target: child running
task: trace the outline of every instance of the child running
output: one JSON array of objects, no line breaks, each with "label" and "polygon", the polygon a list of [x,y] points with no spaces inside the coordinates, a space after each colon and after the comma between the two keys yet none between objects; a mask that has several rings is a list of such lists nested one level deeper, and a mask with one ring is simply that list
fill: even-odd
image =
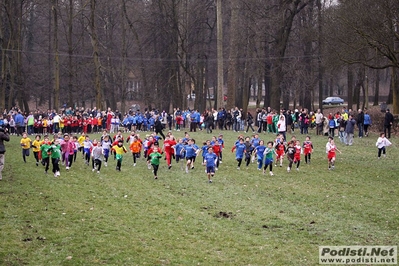
[{"label": "child running", "polygon": [[27,158],[30,154],[30,150],[32,142],[30,138],[28,138],[27,134],[25,131],[22,135],[22,138],[20,142],[22,149],[22,154],[23,160],[26,164],[26,156]]},{"label": "child running", "polygon": [[265,159],[265,163],[263,173],[264,175],[268,166],[269,166],[270,170],[270,175],[272,176],[274,175],[272,171],[273,163],[273,155],[276,154],[276,153],[273,147],[273,142],[271,141],[270,140],[267,144],[267,148],[265,149],[264,154],[266,158]]},{"label": "child running", "polygon": [[264,153],[266,149],[266,146],[264,146],[264,141],[260,139],[259,144],[255,149],[254,152],[256,154],[257,158],[257,169],[260,170],[261,170],[263,165]]},{"label": "child running", "polygon": [[117,144],[117,145],[112,146],[111,152],[112,150],[115,154],[115,157],[117,161],[116,171],[121,171],[121,166],[123,158],[123,154],[127,152],[126,148],[123,145],[123,140],[119,140]]},{"label": "child running", "polygon": [[334,170],[335,166],[336,155],[336,151],[341,152],[336,146],[334,142],[333,137],[330,136],[326,145],[326,151],[328,159],[328,170]]},{"label": "child running", "polygon": [[58,139],[56,139],[49,150],[51,153],[51,159],[53,168],[52,171],[54,175],[54,177],[59,177],[60,175],[60,169],[59,164],[61,157],[61,151],[60,140]]},{"label": "child running", "polygon": [[97,170],[98,175],[99,174],[101,169],[103,153],[102,147],[99,144],[96,138],[93,141],[93,147],[91,155],[92,155],[92,170],[93,172]]},{"label": "child running", "polygon": [[233,153],[235,149],[236,151],[236,159],[238,163],[237,168],[239,171],[241,166],[242,160],[244,156],[245,150],[246,147],[244,143],[244,139],[242,138],[240,138],[237,143],[233,146],[232,151]]},{"label": "child running", "polygon": [[150,160],[151,165],[153,169],[154,179],[158,179],[157,173],[158,173],[159,166],[160,162],[160,158],[162,158],[162,156],[159,152],[158,150],[159,150],[158,146],[154,146],[153,149],[152,154],[151,152],[148,156]]},{"label": "child running", "polygon": [[195,158],[197,154],[196,153],[197,150],[195,146],[194,147],[194,143],[193,139],[189,139],[188,142],[188,144],[183,146],[181,153],[185,152],[186,164],[186,170],[185,168],[186,173],[189,173],[189,168],[194,169],[194,165]]},{"label": "child running", "polygon": [[163,144],[163,149],[165,153],[166,161],[167,161],[168,169],[171,169],[172,165],[171,166],[172,158],[174,155],[174,151],[173,146],[177,145],[176,144],[176,140],[175,142],[173,135],[169,135],[171,136],[166,137]]},{"label": "child running", "polygon": [[112,143],[109,135],[105,135],[107,136],[102,137],[101,145],[102,147],[104,158],[104,166],[107,167],[107,164],[111,148],[112,148]]},{"label": "child running", "polygon": [[295,147],[294,146],[294,141],[290,141],[286,150],[285,153],[289,162],[289,164],[287,168],[287,172],[290,172],[293,164],[294,162],[294,158],[296,151]]},{"label": "child running", "polygon": [[203,164],[204,165],[206,166],[206,171],[209,183],[213,183],[212,182],[211,176],[213,179],[215,172],[215,168],[218,158],[218,156],[213,152],[213,148],[210,146],[209,148],[208,146],[208,151],[205,156]]},{"label": "child running", "polygon": [[69,134],[64,134],[64,138],[60,142],[62,154],[62,162],[65,163],[66,169],[67,170],[69,170],[72,165],[74,152],[75,148],[75,144],[74,143],[70,138]]},{"label": "child running", "polygon": [[141,151],[142,145],[140,141],[139,141],[137,136],[135,135],[132,139],[131,143],[129,147],[131,151],[133,158],[133,166],[136,166],[136,161],[139,156],[139,155]]},{"label": "child running", "polygon": [[294,163],[296,163],[296,170],[299,171],[299,169],[301,158],[301,154],[303,153],[302,148],[300,145],[300,141],[298,140],[296,140],[296,145],[294,146],[295,150],[294,159]]},{"label": "child running", "polygon": [[83,143],[83,147],[84,157],[86,165],[89,165],[90,159],[91,151],[93,147],[93,145],[91,141],[90,142],[90,138],[87,134],[85,137],[85,141]]},{"label": "child running", "polygon": [[255,148],[252,144],[249,137],[246,137],[245,140],[244,144],[245,146],[245,155],[246,169],[248,169],[248,167],[251,161],[251,156]]},{"label": "child running", "polygon": [[311,158],[311,154],[313,151],[313,145],[310,139],[310,136],[307,136],[305,140],[302,145],[305,157],[305,162],[306,164],[310,164]]},{"label": "child running", "polygon": [[384,133],[380,133],[380,137],[377,140],[376,145],[378,149],[378,159],[382,158],[381,157],[381,154],[383,154],[384,159],[386,156],[386,147],[392,145],[392,143],[386,138]]},{"label": "child running", "polygon": [[183,144],[183,140],[180,138],[179,137],[177,144],[172,148],[174,148],[174,152],[175,156],[176,164],[180,164],[178,163],[181,162],[181,170],[183,170],[183,158],[185,158],[185,154],[183,153],[182,152],[184,146]]},{"label": "child running", "polygon": [[275,144],[276,158],[275,166],[277,166],[277,162],[280,162],[280,167],[282,167],[282,164],[285,153],[284,136],[279,134],[278,138],[276,139]]},{"label": "child running", "polygon": [[44,143],[41,141],[41,137],[40,135],[36,135],[35,139],[32,144],[32,149],[34,156],[34,157],[36,161],[36,166],[38,166],[40,161],[42,157],[41,156],[41,145]]},{"label": "child running", "polygon": [[40,148],[41,152],[42,161],[42,165],[45,166],[45,174],[47,174],[48,173],[49,165],[50,162],[49,157],[51,153],[50,148],[51,150],[51,144],[47,135],[46,137],[45,135],[43,143]]}]

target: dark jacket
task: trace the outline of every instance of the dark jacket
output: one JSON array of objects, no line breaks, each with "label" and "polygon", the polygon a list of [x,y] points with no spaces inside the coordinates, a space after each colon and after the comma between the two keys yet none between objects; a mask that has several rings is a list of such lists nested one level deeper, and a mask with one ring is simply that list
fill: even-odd
[{"label": "dark jacket", "polygon": [[364,112],[363,111],[359,113],[358,112],[357,118],[358,119],[356,119],[358,124],[361,124],[359,123],[363,124],[364,122]]},{"label": "dark jacket", "polygon": [[6,150],[5,148],[4,141],[9,141],[10,139],[8,132],[4,132],[4,129],[1,129],[0,134],[0,154],[4,154]]},{"label": "dark jacket", "polygon": [[356,123],[356,121],[352,118],[350,121],[349,118],[347,122],[346,123],[345,132],[348,134],[353,134],[354,132],[354,127]]},{"label": "dark jacket", "polygon": [[163,128],[161,121],[157,118],[154,125],[155,132],[161,132]]},{"label": "dark jacket", "polygon": [[394,122],[394,117],[388,110],[385,115],[384,124],[384,126],[387,126],[392,125],[390,124]]}]

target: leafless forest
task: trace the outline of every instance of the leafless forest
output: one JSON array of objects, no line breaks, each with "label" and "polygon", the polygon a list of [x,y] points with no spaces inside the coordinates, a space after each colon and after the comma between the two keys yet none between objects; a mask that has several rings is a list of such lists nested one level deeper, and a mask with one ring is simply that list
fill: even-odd
[{"label": "leafless forest", "polygon": [[383,100],[393,104],[393,113],[399,113],[399,0],[156,0],[0,0],[0,39],[1,55],[0,108],[10,108],[15,105],[29,111],[29,101],[53,109],[60,109],[64,104],[70,106],[126,109],[128,100],[137,100],[145,106],[166,109],[172,107],[186,107],[188,95],[195,93],[194,107],[201,110],[208,107],[233,106],[247,107],[250,97],[256,100],[258,106],[287,107],[291,104],[312,109],[328,96],[342,96],[352,108],[378,104]]}]

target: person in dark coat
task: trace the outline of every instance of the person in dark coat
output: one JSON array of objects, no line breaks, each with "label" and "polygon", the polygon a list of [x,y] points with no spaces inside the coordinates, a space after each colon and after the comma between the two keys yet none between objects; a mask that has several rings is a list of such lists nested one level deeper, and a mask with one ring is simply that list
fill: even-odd
[{"label": "person in dark coat", "polygon": [[5,148],[4,141],[9,141],[10,139],[7,128],[0,127],[0,180],[2,180],[2,170],[4,169],[5,155],[6,150]]},{"label": "person in dark coat", "polygon": [[384,133],[385,135],[388,139],[391,138],[391,128],[393,124],[394,120],[392,113],[390,113],[390,109],[386,109],[386,112],[384,120]]},{"label": "person in dark coat", "polygon": [[359,130],[359,134],[358,137],[361,138],[363,137],[364,125],[364,113],[362,109],[359,109],[358,112],[356,122],[357,120],[357,125]]},{"label": "person in dark coat", "polygon": [[346,139],[346,145],[353,145],[354,129],[356,122],[352,115],[349,115],[349,117],[346,123],[345,131]]},{"label": "person in dark coat", "polygon": [[163,126],[159,118],[159,116],[156,116],[155,119],[154,130],[157,135],[159,133],[165,141],[165,136],[162,131],[163,130]]}]

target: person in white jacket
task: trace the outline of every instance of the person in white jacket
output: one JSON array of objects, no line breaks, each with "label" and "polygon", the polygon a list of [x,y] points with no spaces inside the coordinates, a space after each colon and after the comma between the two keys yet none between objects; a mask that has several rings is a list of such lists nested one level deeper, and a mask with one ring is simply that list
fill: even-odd
[{"label": "person in white jacket", "polygon": [[386,147],[392,145],[392,143],[386,138],[384,133],[380,133],[380,137],[377,140],[376,145],[378,149],[378,159],[382,158],[381,157],[381,154],[383,154],[384,159],[386,156]]},{"label": "person in white jacket", "polygon": [[278,133],[284,137],[284,140],[286,140],[286,124],[285,117],[284,115],[280,115],[279,119],[277,123],[277,125]]}]

